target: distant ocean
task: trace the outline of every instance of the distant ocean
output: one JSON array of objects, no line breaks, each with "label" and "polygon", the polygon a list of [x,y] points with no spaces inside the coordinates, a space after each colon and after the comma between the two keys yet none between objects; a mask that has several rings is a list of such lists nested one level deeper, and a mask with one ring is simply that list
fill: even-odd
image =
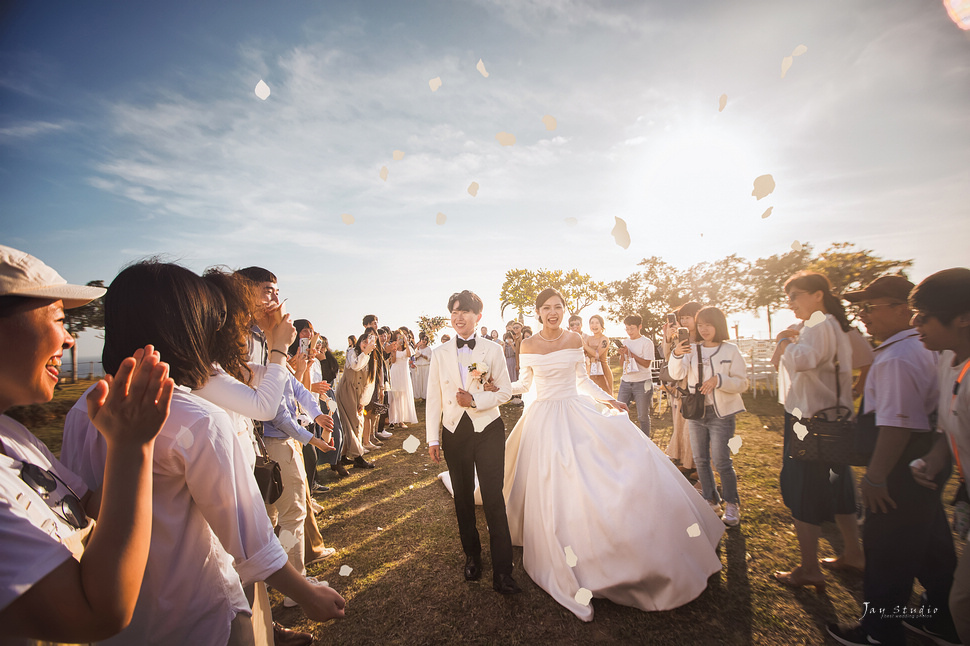
[{"label": "distant ocean", "polygon": [[[78,378],[99,377],[104,375],[101,361],[101,357],[91,357],[79,356],[78,361]],[[69,376],[71,368],[70,357],[66,355],[64,358],[64,364],[62,365],[61,376]]]}]

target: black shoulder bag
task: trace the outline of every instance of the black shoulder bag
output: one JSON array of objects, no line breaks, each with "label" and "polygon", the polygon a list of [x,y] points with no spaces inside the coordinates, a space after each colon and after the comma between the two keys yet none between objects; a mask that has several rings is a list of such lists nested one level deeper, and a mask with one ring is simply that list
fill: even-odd
[{"label": "black shoulder bag", "polygon": [[687,388],[677,388],[681,394],[681,411],[683,418],[691,420],[703,419],[705,414],[706,396],[700,392],[701,386],[703,382],[703,359],[701,353],[701,346],[699,343],[695,345],[698,358],[698,379],[695,385],[695,392],[691,393],[689,383]]},{"label": "black shoulder bag", "polygon": [[280,464],[268,457],[263,439],[262,428],[262,422],[254,420],[254,434],[261,453],[257,455],[254,470],[254,475],[265,504],[273,504],[281,496],[283,489],[283,482]]}]

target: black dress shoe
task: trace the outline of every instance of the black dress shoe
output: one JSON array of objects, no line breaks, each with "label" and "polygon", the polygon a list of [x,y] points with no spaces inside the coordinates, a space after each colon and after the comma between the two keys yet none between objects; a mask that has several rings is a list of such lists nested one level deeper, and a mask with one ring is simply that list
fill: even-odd
[{"label": "black dress shoe", "polygon": [[498,592],[505,595],[517,594],[522,591],[510,574],[502,574],[494,576],[493,580],[493,588]]},{"label": "black dress shoe", "polygon": [[314,639],[312,634],[287,629],[279,624],[274,622],[274,642],[275,646],[309,646],[313,644]]},{"label": "black dress shoe", "polygon": [[480,580],[482,572],[481,559],[480,557],[467,556],[466,559],[466,563],[464,569],[464,576],[467,581]]},{"label": "black dress shoe", "polygon": [[350,474],[343,464],[331,465],[331,470],[336,473],[339,478],[345,478],[350,476]]},{"label": "black dress shoe", "polygon": [[359,456],[353,459],[353,464],[354,468],[372,469],[376,466],[371,462],[366,461],[363,456]]},{"label": "black dress shoe", "polygon": [[354,460],[347,456],[342,456],[340,459],[339,464],[349,466],[354,464]]}]

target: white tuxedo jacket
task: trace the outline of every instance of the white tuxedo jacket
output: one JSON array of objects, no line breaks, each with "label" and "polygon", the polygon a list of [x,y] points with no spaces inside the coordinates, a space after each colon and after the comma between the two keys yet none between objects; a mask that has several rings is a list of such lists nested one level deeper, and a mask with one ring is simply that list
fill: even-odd
[{"label": "white tuxedo jacket", "polygon": [[428,443],[440,442],[440,429],[442,425],[450,432],[454,432],[463,414],[467,413],[473,423],[475,432],[481,432],[490,423],[500,416],[499,407],[511,398],[511,385],[503,348],[494,342],[476,336],[476,344],[469,362],[488,365],[488,373],[485,378],[491,377],[498,391],[490,392],[483,390],[481,383],[469,375],[464,389],[472,395],[477,408],[463,408],[457,403],[456,393],[462,386],[456,339],[451,339],[433,351],[430,365],[426,401],[426,426]]}]

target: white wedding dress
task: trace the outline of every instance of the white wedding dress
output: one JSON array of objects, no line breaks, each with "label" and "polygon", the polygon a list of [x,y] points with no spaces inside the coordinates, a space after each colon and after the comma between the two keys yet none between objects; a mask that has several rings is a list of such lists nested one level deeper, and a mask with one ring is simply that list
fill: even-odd
[{"label": "white wedding dress", "polygon": [[[506,442],[505,492],[512,543],[523,547],[523,567],[533,580],[563,606],[585,621],[593,620],[593,605],[583,602],[584,593],[648,611],[673,609],[692,601],[706,588],[708,577],[722,568],[715,549],[725,528],[718,516],[662,452],[625,415],[597,404],[591,397],[606,400],[612,399],[587,377],[582,349],[564,349],[543,355],[520,354],[520,380],[513,384],[513,393],[527,392],[534,378],[537,399],[528,405]],[[572,567],[568,561],[573,554],[577,560]]]}]

